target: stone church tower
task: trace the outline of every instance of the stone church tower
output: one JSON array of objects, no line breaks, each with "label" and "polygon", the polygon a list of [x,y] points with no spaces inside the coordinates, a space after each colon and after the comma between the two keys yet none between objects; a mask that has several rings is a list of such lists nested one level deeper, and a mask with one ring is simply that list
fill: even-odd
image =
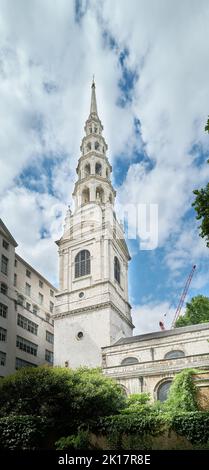
[{"label": "stone church tower", "polygon": [[112,344],[121,338],[131,336],[133,327],[128,299],[128,263],[130,257],[124,237],[123,227],[117,220],[114,210],[114,202],[116,193],[111,183],[110,177],[112,169],[106,155],[107,145],[102,134],[103,127],[98,115],[94,80],[91,89],[91,98],[90,113],[85,125],[85,135],[82,140],[80,149],[81,155],[78,162],[77,171],[78,176],[73,193],[75,207],[74,214],[68,209],[65,221],[64,234],[57,244],[59,248],[59,293],[57,297],[57,305],[54,318],[55,340],[54,350],[55,354],[55,365],[67,366],[74,368],[85,365],[91,367],[105,365],[105,357],[101,353],[101,348]]}]

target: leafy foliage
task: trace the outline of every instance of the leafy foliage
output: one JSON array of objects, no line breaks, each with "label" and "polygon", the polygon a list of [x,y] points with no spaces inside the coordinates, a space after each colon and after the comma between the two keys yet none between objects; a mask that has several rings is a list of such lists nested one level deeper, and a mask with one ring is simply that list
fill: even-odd
[{"label": "leafy foliage", "polygon": [[151,411],[153,407],[150,403],[150,394],[148,393],[142,393],[138,394],[133,394],[127,397],[126,402],[125,408],[120,412],[124,414],[131,413],[140,413],[147,412]]},{"label": "leafy foliage", "polygon": [[8,449],[12,450],[19,449],[27,450],[28,449],[32,450],[38,448],[42,445],[42,442],[46,431],[45,426],[45,422],[44,418],[24,415],[25,416],[19,416],[11,415],[11,416],[0,418],[0,449]]},{"label": "leafy foliage", "polygon": [[195,443],[207,443],[209,440],[209,412],[201,412],[196,411],[188,413],[185,412],[180,414],[180,413],[175,414],[172,418],[171,427],[175,431],[180,435],[185,436],[190,442]]},{"label": "leafy foliage", "polygon": [[170,388],[167,399],[165,403],[165,408],[173,414],[177,413],[181,411],[188,412],[192,412],[198,410],[197,395],[196,387],[192,377],[196,371],[191,369],[186,369],[176,375]]},{"label": "leafy foliage", "polygon": [[[206,239],[206,244],[208,248],[209,246],[209,183],[208,183],[205,188],[202,188],[198,190],[197,189],[193,191],[196,197],[192,205],[194,208],[196,212],[196,218],[197,220],[201,220],[201,224],[199,227],[200,231],[200,235],[201,237]],[[209,118],[205,127],[205,131],[209,133]],[[209,164],[209,159],[208,162]]]},{"label": "leafy foliage", "polygon": [[69,370],[65,368],[58,368],[39,367],[35,368],[27,368],[19,370],[16,374],[2,379],[0,383],[0,416],[4,417],[11,414],[38,416],[46,418],[50,429],[54,428],[57,438],[64,432],[74,433],[80,424],[90,419],[95,419],[100,416],[106,416],[113,413],[117,413],[125,404],[125,394],[119,385],[113,380],[106,377],[97,369],[79,369],[75,371]]},{"label": "leafy foliage", "polygon": [[209,133],[209,119],[208,117],[207,123],[205,127],[205,131]]},{"label": "leafy foliage", "polygon": [[201,323],[208,322],[209,322],[209,298],[205,296],[199,295],[197,296],[192,298],[191,301],[186,304],[186,312],[184,316],[179,317],[175,324],[175,327],[179,327],[184,326]]},{"label": "leafy foliage", "polygon": [[206,244],[208,248],[209,246],[209,182],[205,187],[198,190],[197,189],[193,191],[196,197],[192,205],[194,207],[197,214],[196,217],[197,220],[201,220],[201,224],[199,227],[200,231],[200,235],[201,237],[206,239]]},{"label": "leafy foliage", "polygon": [[100,432],[105,433],[117,434],[118,433],[137,433],[143,435],[145,434],[156,435],[162,432],[164,427],[165,421],[164,417],[157,414],[153,412],[148,414],[144,413],[128,414],[123,414],[101,418],[97,424],[95,430],[98,429]]},{"label": "leafy foliage", "polygon": [[[95,445],[99,448],[97,442],[91,440],[92,433],[97,436],[106,436],[110,447],[114,449],[143,449],[160,448],[158,439],[162,441],[173,431],[194,444],[201,447],[207,448],[209,440],[209,412],[198,411],[196,395],[196,388],[192,379],[195,370],[186,370],[176,375],[165,403],[151,404],[149,394],[136,394],[126,398],[120,386],[114,381],[107,378],[97,369],[81,369],[74,371],[58,368],[39,367],[30,369],[22,369],[12,376],[2,379],[0,383],[0,449],[23,449],[50,448],[51,442],[56,442],[56,448],[60,450],[72,449],[93,449]],[[178,445],[183,445],[181,441]]]},{"label": "leafy foliage", "polygon": [[76,450],[87,449],[91,448],[89,437],[89,432],[87,431],[81,430],[76,434],[65,437],[60,438],[55,444],[56,449],[59,450]]}]

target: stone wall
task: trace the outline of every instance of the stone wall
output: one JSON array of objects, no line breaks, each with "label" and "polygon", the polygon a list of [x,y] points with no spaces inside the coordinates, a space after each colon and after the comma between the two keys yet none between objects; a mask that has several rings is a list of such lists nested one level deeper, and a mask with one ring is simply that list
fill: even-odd
[{"label": "stone wall", "polygon": [[209,372],[205,371],[194,375],[193,379],[195,384],[197,388],[197,397],[199,406],[201,410],[209,410]]}]

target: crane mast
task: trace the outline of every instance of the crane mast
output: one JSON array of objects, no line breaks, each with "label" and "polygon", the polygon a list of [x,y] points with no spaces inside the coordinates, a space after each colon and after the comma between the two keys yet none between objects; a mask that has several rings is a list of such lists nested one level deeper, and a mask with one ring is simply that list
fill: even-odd
[{"label": "crane mast", "polygon": [[[188,277],[182,293],[177,307],[175,313],[174,318],[172,322],[171,328],[174,328],[174,326],[176,322],[180,315],[182,307],[184,303],[186,295],[187,295],[188,291],[193,275],[196,268],[196,265],[193,265],[192,269]],[[159,323],[160,328],[162,331],[166,329],[165,328],[164,321],[161,320]],[[166,314],[163,316],[166,317]]]},{"label": "crane mast", "polygon": [[182,307],[190,285],[194,272],[196,268],[196,265],[193,265],[192,269],[188,277],[181,296],[177,307],[171,327],[173,328],[176,322],[180,315]]}]

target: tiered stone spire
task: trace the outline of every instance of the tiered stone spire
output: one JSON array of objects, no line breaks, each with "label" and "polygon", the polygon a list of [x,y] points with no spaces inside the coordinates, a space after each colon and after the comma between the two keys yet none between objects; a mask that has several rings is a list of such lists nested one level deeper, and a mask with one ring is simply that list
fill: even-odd
[{"label": "tiered stone spire", "polygon": [[85,204],[90,203],[107,204],[105,203],[113,204],[116,193],[110,181],[110,176],[112,168],[107,158],[106,153],[108,147],[102,133],[103,127],[98,115],[96,96],[96,87],[94,78],[91,87],[91,96],[90,113],[84,127],[85,135],[82,140],[80,149],[81,151],[81,155],[79,159],[77,169],[78,179],[76,183],[73,195],[75,200],[75,209],[79,208]]}]

